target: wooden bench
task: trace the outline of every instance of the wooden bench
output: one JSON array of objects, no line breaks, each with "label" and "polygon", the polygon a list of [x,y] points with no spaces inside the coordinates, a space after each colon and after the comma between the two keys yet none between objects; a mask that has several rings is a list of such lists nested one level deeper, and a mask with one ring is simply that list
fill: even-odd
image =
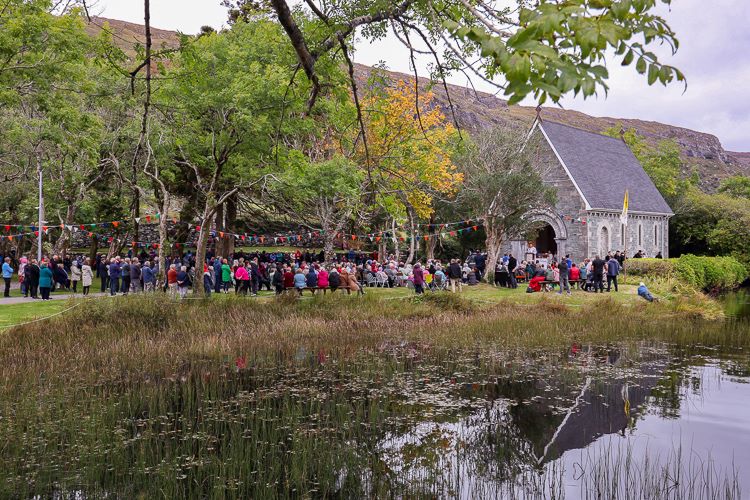
[{"label": "wooden bench", "polygon": [[[581,287],[586,283],[586,279],[580,279],[576,280],[569,280],[569,282],[572,288],[575,284],[578,284],[580,288]],[[541,282],[540,281],[540,285],[545,286],[545,287],[549,285],[558,285],[561,283],[558,281],[549,280],[545,280]]]}]

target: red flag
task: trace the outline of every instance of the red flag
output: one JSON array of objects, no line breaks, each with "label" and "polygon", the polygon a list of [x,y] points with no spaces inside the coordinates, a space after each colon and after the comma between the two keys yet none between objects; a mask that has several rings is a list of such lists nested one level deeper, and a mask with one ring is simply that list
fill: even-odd
[{"label": "red flag", "polygon": [[195,228],[196,231],[200,231],[201,230],[201,226],[196,225]]},{"label": "red flag", "polygon": [[471,227],[474,229],[472,230],[476,231],[478,228],[479,227],[475,225]]},{"label": "red flag", "polygon": [[112,224],[116,229],[119,225],[119,221],[113,221]]}]

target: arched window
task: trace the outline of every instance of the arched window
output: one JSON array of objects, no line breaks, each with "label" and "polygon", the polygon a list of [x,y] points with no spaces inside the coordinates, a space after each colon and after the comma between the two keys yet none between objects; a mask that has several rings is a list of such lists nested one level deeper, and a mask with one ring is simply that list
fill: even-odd
[{"label": "arched window", "polygon": [[639,247],[642,246],[642,224],[639,223],[638,228],[638,245]]},{"label": "arched window", "polygon": [[621,225],[621,246],[623,247],[625,246],[626,236],[626,225],[622,224]]},{"label": "arched window", "polygon": [[600,230],[600,239],[599,250],[600,256],[606,255],[609,250],[609,230],[606,226],[602,226]]},{"label": "arched window", "polygon": [[654,246],[658,247],[659,246],[658,233],[658,223],[655,222],[654,225]]}]

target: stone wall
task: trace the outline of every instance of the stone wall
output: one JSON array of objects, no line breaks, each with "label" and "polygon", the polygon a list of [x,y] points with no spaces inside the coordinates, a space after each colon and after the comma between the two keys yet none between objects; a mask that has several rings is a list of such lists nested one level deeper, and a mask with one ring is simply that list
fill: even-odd
[{"label": "stone wall", "polygon": [[[622,226],[619,213],[591,211],[588,217],[588,237],[591,244],[591,255],[606,255],[607,251],[624,251],[627,246],[627,254],[631,256],[641,249],[646,257],[654,257],[659,251],[666,259],[669,254],[669,220],[667,216],[630,214],[627,228]],[[623,238],[623,230],[625,230],[625,238]]]}]

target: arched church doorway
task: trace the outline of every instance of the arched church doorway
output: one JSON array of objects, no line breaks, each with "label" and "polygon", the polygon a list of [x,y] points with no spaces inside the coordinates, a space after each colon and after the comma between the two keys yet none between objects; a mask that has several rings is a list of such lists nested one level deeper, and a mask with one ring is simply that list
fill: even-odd
[{"label": "arched church doorway", "polygon": [[535,246],[537,250],[537,254],[541,256],[546,253],[556,255],[558,250],[556,239],[556,234],[554,229],[550,224],[546,224],[538,232],[535,242]]}]

